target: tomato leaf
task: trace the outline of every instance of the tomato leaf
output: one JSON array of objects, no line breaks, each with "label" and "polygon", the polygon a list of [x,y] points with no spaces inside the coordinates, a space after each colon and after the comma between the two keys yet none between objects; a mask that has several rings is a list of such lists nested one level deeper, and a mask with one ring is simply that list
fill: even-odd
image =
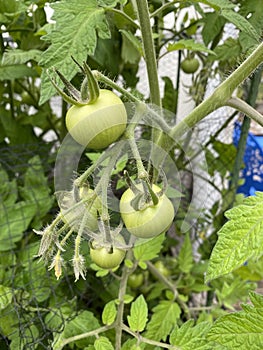
[{"label": "tomato leaf", "polygon": [[[6,172],[2,167],[0,164],[0,191],[1,207],[2,205],[7,206],[11,206],[16,202],[18,194],[17,189],[17,184],[15,179],[11,180],[10,182]],[[0,210],[4,210],[3,206]]]},{"label": "tomato leaf", "polygon": [[[39,62],[44,68],[57,67],[64,76],[70,81],[79,69],[70,57],[73,56],[79,62],[86,61],[88,55],[93,55],[97,44],[97,36],[103,39],[110,39],[110,31],[105,16],[104,10],[98,6],[96,0],[68,0],[64,0],[51,4],[54,10],[54,14],[53,18],[56,22],[56,27],[42,38],[51,43]],[[40,104],[46,102],[56,91],[50,82],[45,69],[41,75],[42,82]]]},{"label": "tomato leaf", "polygon": [[186,49],[192,51],[199,51],[209,53],[213,55],[215,55],[215,53],[211,50],[201,43],[196,42],[192,39],[181,39],[174,43],[169,43],[167,47],[167,51],[169,52],[177,50],[181,50]]},{"label": "tomato leaf", "polygon": [[15,243],[21,240],[24,232],[28,227],[36,212],[36,208],[34,204],[22,201],[11,206],[5,207],[4,206],[4,210],[0,210],[0,227],[1,231],[0,246],[0,251],[4,251],[9,250],[15,247]]},{"label": "tomato leaf", "polygon": [[145,328],[148,318],[148,309],[147,304],[142,294],[131,304],[131,311],[129,316],[127,317],[130,328],[135,332],[142,332]]},{"label": "tomato leaf", "polygon": [[151,319],[147,326],[147,330],[145,336],[148,338],[159,341],[162,340],[166,341],[166,338],[170,333],[173,328],[176,324],[181,312],[180,308],[178,304],[171,301],[164,300],[160,302],[157,306],[153,308],[153,314]]},{"label": "tomato leaf", "polygon": [[5,309],[12,301],[13,294],[12,289],[3,285],[0,285],[0,310]]},{"label": "tomato leaf", "polygon": [[39,156],[38,155],[31,158],[28,162],[29,166],[25,174],[24,179],[24,186],[20,188],[20,193],[23,199],[27,201],[35,204],[36,210],[36,219],[35,217],[36,225],[44,217],[51,208],[54,200],[50,193],[51,191],[48,185],[47,179],[44,173],[44,170]]},{"label": "tomato leaf", "polygon": [[242,16],[238,13],[231,10],[225,9],[224,8],[221,12],[221,15],[230,22],[232,23],[239,29],[243,32],[244,32],[248,35],[256,40],[258,40],[260,35],[255,29],[252,24],[247,21],[247,19]]},{"label": "tomato leaf", "polygon": [[139,261],[144,261],[151,260],[158,256],[159,253],[162,247],[162,244],[165,238],[165,234],[162,234],[149,240],[139,239],[136,241],[136,245],[134,248],[134,254],[135,258]]},{"label": "tomato leaf", "polygon": [[107,325],[111,325],[115,320],[117,314],[116,305],[114,300],[111,300],[105,305],[102,314],[102,322]]},{"label": "tomato leaf", "polygon": [[37,77],[38,75],[36,71],[34,69],[23,64],[15,64],[11,65],[1,65],[0,68],[0,81],[8,80],[12,80],[27,77]]},{"label": "tomato leaf", "polygon": [[252,304],[242,304],[242,311],[225,315],[218,318],[207,335],[207,339],[222,345],[230,349],[234,349],[246,350],[251,348],[260,350],[262,349],[263,339],[263,296],[255,293],[250,293],[250,297]]},{"label": "tomato leaf", "polygon": [[[84,310],[78,313],[78,315],[69,321],[66,322],[63,331],[56,336],[53,342],[52,347],[53,350],[61,350],[61,346],[64,340],[73,336],[77,334],[85,333],[91,331],[100,327],[98,320],[95,317],[92,312]],[[90,344],[94,344],[95,337],[91,337],[76,341],[75,343],[78,348],[84,348]]]},{"label": "tomato leaf", "polygon": [[179,253],[178,258],[179,269],[184,273],[189,273],[193,266],[194,260],[193,262],[193,257],[192,246],[190,238],[188,232],[185,237],[184,241]]},{"label": "tomato leaf", "polygon": [[95,341],[94,346],[95,350],[114,350],[113,346],[109,339],[105,337],[100,337]]},{"label": "tomato leaf", "polygon": [[251,258],[256,259],[262,257],[263,247],[263,193],[257,191],[256,196],[248,197],[244,199],[243,203],[231,209],[224,214],[229,220],[220,230],[218,233],[218,240],[212,252],[207,271],[206,282],[228,273],[239,267],[247,260]]},{"label": "tomato leaf", "polygon": [[19,49],[10,49],[5,52],[3,56],[2,63],[4,65],[15,65],[27,63],[27,62],[32,60],[37,61],[40,59],[42,52],[41,50],[35,49],[27,50],[27,51]]},{"label": "tomato leaf", "polygon": [[194,326],[194,320],[189,320],[183,324],[180,328],[177,325],[170,335],[170,340],[171,344],[176,346],[181,349],[194,350],[208,350],[212,348],[211,343],[207,341],[206,336],[212,325],[208,322],[202,322]]},{"label": "tomato leaf", "polygon": [[206,20],[203,27],[202,31],[202,35],[204,42],[205,45],[207,45],[212,41],[213,41],[216,36],[220,34],[223,29],[226,22],[225,18],[224,18],[217,12],[210,12],[205,14],[205,18]]}]

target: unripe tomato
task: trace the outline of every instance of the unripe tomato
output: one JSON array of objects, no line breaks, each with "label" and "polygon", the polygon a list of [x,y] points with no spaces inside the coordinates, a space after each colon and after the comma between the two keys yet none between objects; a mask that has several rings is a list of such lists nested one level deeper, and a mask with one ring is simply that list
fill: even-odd
[{"label": "unripe tomato", "polygon": [[184,72],[188,74],[192,74],[196,72],[198,69],[200,64],[197,58],[185,58],[181,63],[181,68]]},{"label": "unripe tomato", "polygon": [[131,274],[128,278],[128,284],[131,288],[136,289],[140,287],[143,283],[144,278],[143,273],[140,273],[136,274],[135,273]]},{"label": "unripe tomato", "polygon": [[[158,235],[163,232],[167,231],[171,224],[173,220],[174,216],[174,208],[172,203],[164,193],[160,198],[157,205],[149,206],[142,210],[136,210],[132,207],[131,202],[135,196],[131,189],[127,189],[123,194],[120,201],[120,211],[122,219],[128,231],[132,234],[137,237],[144,238],[150,238]],[[157,185],[153,185],[152,188],[155,193],[162,191]],[[141,184],[137,187],[142,190],[142,186]]]},{"label": "unripe tomato", "polygon": [[[100,267],[104,269],[111,269],[115,268],[119,266],[123,260],[126,254],[125,250],[118,248],[117,248],[113,246],[110,251],[105,247],[100,247],[100,246],[97,242],[93,242],[91,245],[90,250],[90,256],[93,262]],[[125,242],[123,241],[125,240],[121,239],[119,240]]]},{"label": "unripe tomato", "polygon": [[66,127],[73,138],[80,144],[86,147],[97,150],[98,149],[102,149],[108,146],[119,138],[126,128],[127,120],[127,115],[125,107],[120,98],[110,90],[102,89],[101,88],[99,98],[93,103],[82,106],[71,106],[66,115]]},{"label": "unripe tomato", "polygon": [[167,277],[170,275],[170,271],[169,270],[164,264],[162,261],[158,260],[154,265],[159,272],[164,276]]},{"label": "unripe tomato", "polygon": [[[79,194],[80,200],[86,199],[87,201],[86,206],[88,211],[87,224],[86,222],[87,228],[91,231],[97,231],[98,227],[98,223],[97,219],[98,213],[101,210],[102,204],[98,198],[96,198],[91,204],[88,200],[94,193],[95,192],[91,189],[83,186],[79,190]],[[83,216],[83,207],[81,208],[77,207],[73,209],[69,211],[68,212],[68,208],[64,210],[62,210],[63,217],[65,222],[69,223],[69,225],[73,226],[74,230],[78,231],[79,226],[81,222],[81,220]],[[83,203],[83,206],[85,206],[85,203]],[[70,204],[69,202],[69,206],[70,208]]]}]

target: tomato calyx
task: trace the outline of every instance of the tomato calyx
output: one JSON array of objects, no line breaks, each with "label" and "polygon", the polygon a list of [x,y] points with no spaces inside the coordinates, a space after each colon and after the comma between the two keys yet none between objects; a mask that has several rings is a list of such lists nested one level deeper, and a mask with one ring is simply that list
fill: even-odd
[{"label": "tomato calyx", "polygon": [[135,196],[131,201],[131,205],[135,211],[142,211],[149,207],[154,207],[158,205],[160,199],[166,191],[167,185],[167,180],[165,174],[161,169],[160,173],[161,179],[162,177],[163,186],[160,191],[156,192],[153,189],[153,187],[149,180],[149,176],[137,183],[135,183],[130,177],[127,171],[123,174],[125,175],[126,181],[129,187]]},{"label": "tomato calyx", "polygon": [[63,83],[65,87],[69,94],[66,93],[57,85],[56,80],[51,77],[48,72],[49,77],[53,85],[62,98],[67,102],[73,105],[78,106],[83,106],[91,104],[95,102],[98,98],[100,94],[100,91],[98,83],[91,70],[87,63],[83,61],[83,67],[72,57],[73,60],[83,73],[85,77],[81,85],[80,91],[73,86],[64,76],[60,71],[55,68],[53,68],[54,71],[58,76]]}]

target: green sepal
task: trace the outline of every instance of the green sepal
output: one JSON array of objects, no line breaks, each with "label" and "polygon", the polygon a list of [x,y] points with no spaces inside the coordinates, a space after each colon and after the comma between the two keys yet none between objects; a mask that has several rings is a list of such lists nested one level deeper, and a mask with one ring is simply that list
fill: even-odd
[{"label": "green sepal", "polygon": [[100,92],[99,86],[97,81],[88,65],[87,65],[85,61],[83,64],[83,68],[87,79],[84,79],[83,83],[87,84],[87,86],[86,88],[85,84],[82,90],[82,86],[81,87],[81,94],[84,93],[84,97],[87,91],[83,92],[82,91],[84,89],[88,88],[88,95],[89,97],[88,104],[93,103],[98,99]]},{"label": "green sepal", "polygon": [[87,104],[76,100],[68,95],[60,88],[59,87],[54,80],[50,75],[48,71],[47,73],[48,75],[52,84],[56,90],[63,99],[70,104],[78,106],[83,106]]},{"label": "green sepal", "polygon": [[151,197],[152,201],[154,206],[158,204],[159,200],[158,194],[157,196],[156,194],[152,189],[151,185],[150,185],[149,181],[146,181],[147,188]]},{"label": "green sepal", "polygon": [[63,83],[65,87],[73,98],[77,101],[79,101],[81,96],[80,97],[80,92],[64,77],[62,73],[60,73],[55,67],[54,70],[57,74]]}]

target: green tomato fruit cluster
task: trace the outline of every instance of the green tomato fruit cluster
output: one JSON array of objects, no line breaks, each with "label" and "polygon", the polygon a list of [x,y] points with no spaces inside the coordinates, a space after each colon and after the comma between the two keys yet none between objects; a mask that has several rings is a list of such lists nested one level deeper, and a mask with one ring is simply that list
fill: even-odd
[{"label": "green tomato fruit cluster", "polygon": [[[174,208],[172,203],[165,194],[160,197],[157,205],[149,206],[142,210],[135,210],[130,202],[135,198],[135,195],[131,189],[127,189],[123,194],[120,201],[120,211],[122,219],[128,231],[133,235],[140,238],[151,238],[156,236],[168,230],[174,218]],[[156,185],[152,185],[152,190],[156,193],[160,192],[161,188]],[[138,185],[138,189],[142,190],[142,186]]]},{"label": "green tomato fruit cluster", "polygon": [[127,115],[125,107],[120,98],[110,90],[101,89],[98,99],[94,102],[83,106],[71,106],[66,115],[66,125],[67,129],[71,135],[79,144],[92,149],[97,150],[105,148],[117,140],[125,130],[127,122]]}]

